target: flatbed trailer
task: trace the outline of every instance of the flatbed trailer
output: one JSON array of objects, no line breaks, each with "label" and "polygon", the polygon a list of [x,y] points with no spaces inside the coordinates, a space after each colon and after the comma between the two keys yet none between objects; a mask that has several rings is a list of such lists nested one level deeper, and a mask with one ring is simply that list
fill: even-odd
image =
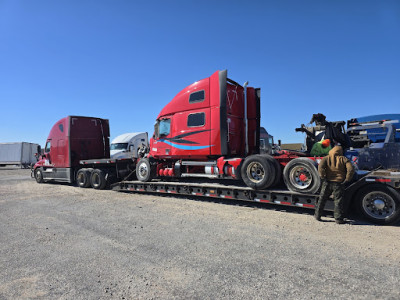
[{"label": "flatbed trailer", "polygon": [[[150,182],[132,181],[122,181],[112,185],[111,189],[116,191],[169,194],[177,195],[198,196],[205,197],[258,202],[285,205],[291,205],[299,207],[314,208],[319,195],[307,194],[301,194],[283,189],[263,190],[254,190],[245,186],[228,185],[216,183],[175,182],[155,181]],[[333,210],[333,203],[329,203],[325,206],[327,210]]]},{"label": "flatbed trailer", "polygon": [[[306,194],[293,192],[283,188],[279,189],[255,190],[246,186],[218,183],[209,183],[181,182],[163,181],[162,180],[149,182],[133,181],[123,181],[112,184],[111,189],[115,191],[179,195],[194,196],[266,203],[315,209],[319,196],[318,194]],[[393,172],[382,170],[368,173],[346,187],[344,208],[347,213],[359,212],[367,219],[373,223],[382,224],[394,224],[400,222],[400,172]],[[332,199],[326,202],[325,211],[334,211],[334,203]]]}]

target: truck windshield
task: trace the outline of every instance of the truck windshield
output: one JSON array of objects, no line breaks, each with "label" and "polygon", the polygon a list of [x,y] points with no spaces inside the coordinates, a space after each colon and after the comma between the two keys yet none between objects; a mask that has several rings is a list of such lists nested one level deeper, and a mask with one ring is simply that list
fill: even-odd
[{"label": "truck windshield", "polygon": [[128,146],[128,143],[114,143],[110,145],[110,150],[126,150]]},{"label": "truck windshield", "polygon": [[269,139],[269,144],[272,145],[274,144],[273,136],[269,136],[268,141]]},{"label": "truck windshield", "polygon": [[170,126],[171,120],[169,119],[162,119],[164,120],[160,120],[159,127],[159,136],[165,136],[169,135],[170,131]]},{"label": "truck windshield", "polygon": [[154,126],[154,136],[152,136],[156,139],[158,139],[162,136],[166,136],[169,135],[170,131],[170,127],[171,119],[163,119],[161,120],[157,120]]}]

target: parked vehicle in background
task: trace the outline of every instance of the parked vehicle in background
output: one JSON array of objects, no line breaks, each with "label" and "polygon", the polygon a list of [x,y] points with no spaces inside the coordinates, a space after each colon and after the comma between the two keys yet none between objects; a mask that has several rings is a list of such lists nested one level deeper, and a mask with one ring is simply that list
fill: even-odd
[{"label": "parked vehicle in background", "polygon": [[138,153],[143,146],[148,148],[148,136],[147,132],[136,132],[132,133],[126,133],[118,136],[112,140],[110,147],[110,152],[111,158],[119,158],[117,159],[126,158],[139,158]]},{"label": "parked vehicle in background", "polygon": [[109,120],[94,117],[72,116],[68,116],[56,122],[50,132],[46,142],[44,153],[41,158],[34,166],[32,171],[33,175],[38,183],[49,181],[65,182],[72,183],[76,182],[81,187],[87,187],[91,186],[96,189],[103,189],[110,183],[121,180],[134,171],[135,162],[132,158],[120,159],[114,159],[110,158],[109,132]]},{"label": "parked vehicle in background", "polygon": [[17,165],[23,168],[27,168],[31,166],[31,164],[35,164],[37,161],[37,155],[41,153],[41,148],[39,144],[24,142],[17,142],[13,143],[0,143],[0,166],[13,165]]},{"label": "parked vehicle in background", "polygon": [[264,127],[260,127],[260,154],[272,154],[276,152],[277,151],[281,150],[280,141],[278,141],[278,144],[275,144],[274,139],[274,137],[268,133]]},{"label": "parked vehicle in background", "polygon": [[360,170],[391,169],[400,170],[400,114],[391,114],[389,115],[376,115],[352,119],[347,122],[347,133],[352,141],[351,148],[348,152],[347,156],[353,156],[357,165]]}]

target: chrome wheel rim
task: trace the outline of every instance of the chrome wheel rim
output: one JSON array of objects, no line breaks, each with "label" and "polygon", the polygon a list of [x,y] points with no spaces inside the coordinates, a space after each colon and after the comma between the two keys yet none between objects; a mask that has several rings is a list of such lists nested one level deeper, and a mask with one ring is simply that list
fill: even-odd
[{"label": "chrome wheel rim", "polygon": [[148,169],[146,164],[144,163],[143,163],[139,165],[139,174],[142,178],[146,177],[146,176],[148,173]]},{"label": "chrome wheel rim", "polygon": [[372,218],[377,219],[383,220],[393,215],[396,210],[396,204],[394,200],[391,196],[386,193],[378,191],[374,191],[367,194],[363,197],[362,202],[362,206],[365,213]]},{"label": "chrome wheel rim", "polygon": [[312,182],[312,175],[310,171],[306,168],[302,166],[296,166],[290,170],[289,178],[292,185],[299,189],[306,189],[311,186]]},{"label": "chrome wheel rim", "polygon": [[247,168],[246,172],[248,177],[252,182],[257,183],[261,182],[265,177],[265,170],[263,166],[260,163],[256,162],[251,162]]},{"label": "chrome wheel rim", "polygon": [[93,184],[96,185],[100,185],[100,178],[98,174],[96,173],[94,173],[93,176]]},{"label": "chrome wheel rim", "polygon": [[79,173],[77,177],[77,179],[78,183],[79,183],[83,184],[84,182],[84,175],[81,173]]}]

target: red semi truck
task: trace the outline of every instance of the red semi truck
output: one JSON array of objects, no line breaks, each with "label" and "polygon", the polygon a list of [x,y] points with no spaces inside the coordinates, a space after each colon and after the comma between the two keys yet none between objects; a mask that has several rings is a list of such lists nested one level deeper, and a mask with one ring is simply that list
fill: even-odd
[{"label": "red semi truck", "polygon": [[[260,126],[260,89],[248,87],[246,83],[242,86],[227,77],[227,71],[217,71],[211,76],[186,87],[163,108],[156,120],[154,133],[147,153],[139,151],[142,155],[131,159],[113,160],[109,158],[109,129],[108,120],[96,118],[71,116],[58,121],[53,127],[48,138],[42,159],[34,166],[33,173],[37,182],[54,181],[76,182],[81,187],[91,186],[98,189],[104,189],[109,183],[114,190],[180,194],[254,201],[314,208],[318,198],[317,192],[320,186],[320,179],[317,172],[318,157],[308,157],[303,153],[282,151],[273,155],[259,154]],[[354,182],[346,188],[346,208],[356,208],[371,221],[377,223],[390,224],[400,220],[400,173],[387,170],[373,170],[355,178]],[[213,180],[199,184],[189,180],[182,182],[182,178],[189,177],[220,179],[236,179],[230,186]],[[325,209],[333,211],[333,203],[329,201]],[[136,173],[138,181],[128,181]],[[242,186],[240,179],[248,186]],[[180,183],[173,179],[180,178]]]},{"label": "red semi truck", "polygon": [[209,77],[196,82],[182,90],[163,108],[157,118],[153,137],[150,141],[150,150],[147,156],[137,163],[136,172],[137,178],[143,182],[147,182],[156,177],[166,178],[177,177],[196,177],[241,179],[250,187],[257,189],[265,189],[276,185],[280,182],[281,168],[289,160],[287,156],[275,159],[269,155],[260,155],[260,89],[248,87],[246,83],[242,86],[227,77],[227,70],[216,72]]}]

